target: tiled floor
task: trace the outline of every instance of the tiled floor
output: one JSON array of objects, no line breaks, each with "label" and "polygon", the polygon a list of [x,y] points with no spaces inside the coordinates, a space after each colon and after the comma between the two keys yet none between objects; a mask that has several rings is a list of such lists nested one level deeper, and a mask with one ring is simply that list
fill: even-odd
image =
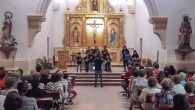
[{"label": "tiled floor", "polygon": [[79,87],[75,87],[76,91],[77,91],[78,95],[75,99],[74,101],[73,99],[74,104],[69,106],[67,106],[66,105],[65,110],[128,110],[129,104],[129,103],[125,97],[123,97],[121,93],[118,92],[122,91],[121,87],[119,86],[114,87],[110,86],[106,86],[102,88],[100,87],[95,88],[91,86],[87,86],[81,87],[81,86]]}]

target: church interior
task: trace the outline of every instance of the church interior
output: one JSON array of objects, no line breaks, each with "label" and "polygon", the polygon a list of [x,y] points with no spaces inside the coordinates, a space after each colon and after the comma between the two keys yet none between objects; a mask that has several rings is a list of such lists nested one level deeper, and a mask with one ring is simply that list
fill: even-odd
[{"label": "church interior", "polygon": [[193,30],[195,27],[194,0],[94,0],[0,0],[0,93],[0,110],[34,110],[43,109],[50,110],[53,108],[57,110],[94,110],[98,109],[107,110],[185,110],[195,109],[195,84],[195,43],[195,35]]}]

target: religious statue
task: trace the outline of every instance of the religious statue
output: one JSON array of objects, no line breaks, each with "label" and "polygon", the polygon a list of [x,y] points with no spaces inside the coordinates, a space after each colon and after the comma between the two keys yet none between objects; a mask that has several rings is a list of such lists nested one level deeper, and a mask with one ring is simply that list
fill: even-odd
[{"label": "religious statue", "polygon": [[98,11],[98,1],[96,0],[92,0],[92,11]]},{"label": "religious statue", "polygon": [[114,28],[113,26],[110,32],[110,44],[114,45],[116,40],[116,32]]},{"label": "religious statue", "polygon": [[3,35],[4,36],[2,36],[0,44],[3,46],[14,46],[18,43],[14,40],[17,40],[11,35],[12,27],[12,20],[11,20],[13,16],[14,15],[10,12],[8,11],[4,13],[5,19],[3,23],[3,29],[2,27]]},{"label": "religious statue", "polygon": [[77,26],[75,26],[73,32],[72,36],[73,34],[73,44],[79,44],[79,41],[80,33]]},{"label": "religious statue", "polygon": [[179,31],[180,31],[178,43],[179,45],[179,49],[191,49],[190,42],[190,36],[192,32],[192,30],[191,25],[189,20],[190,20],[189,16],[185,15],[183,18],[183,20],[180,27]]}]

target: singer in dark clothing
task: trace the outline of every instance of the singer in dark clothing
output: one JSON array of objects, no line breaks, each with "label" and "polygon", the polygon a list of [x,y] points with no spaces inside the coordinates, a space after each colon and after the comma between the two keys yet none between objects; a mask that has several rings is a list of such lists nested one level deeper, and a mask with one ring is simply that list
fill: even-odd
[{"label": "singer in dark clothing", "polygon": [[97,79],[99,75],[100,80],[100,84],[102,88],[103,87],[102,78],[102,67],[101,69],[103,61],[103,60],[100,56],[100,54],[97,54],[95,60],[94,58],[95,70],[95,83],[94,87],[97,87]]}]

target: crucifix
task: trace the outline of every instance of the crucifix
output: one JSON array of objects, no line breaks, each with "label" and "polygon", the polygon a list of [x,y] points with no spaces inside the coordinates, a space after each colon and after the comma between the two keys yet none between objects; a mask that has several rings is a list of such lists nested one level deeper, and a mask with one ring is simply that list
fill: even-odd
[{"label": "crucifix", "polygon": [[101,26],[102,25],[104,24],[98,23],[97,24],[95,19],[93,23],[87,23],[87,25],[91,26],[93,29],[93,35],[94,45],[96,45],[96,40],[97,28]]}]

